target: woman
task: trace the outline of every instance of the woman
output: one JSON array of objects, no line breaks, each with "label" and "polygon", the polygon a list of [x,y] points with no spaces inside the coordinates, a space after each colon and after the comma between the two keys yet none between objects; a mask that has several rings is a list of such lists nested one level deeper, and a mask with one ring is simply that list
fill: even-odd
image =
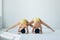
[{"label": "woman", "polygon": [[45,25],[45,26],[53,31],[55,31],[53,29],[44,22],[39,18],[35,18],[29,22],[31,23],[29,24],[33,25],[32,33],[41,33],[42,35],[43,31],[42,33],[42,28],[41,24]]},{"label": "woman", "polygon": [[[11,29],[16,27],[16,26],[18,26],[18,32],[21,32],[21,33],[26,33],[26,30],[27,30],[27,33],[29,33],[28,29],[29,23],[27,19],[23,19],[12,26],[13,26],[7,29],[6,32]],[[30,25],[31,27],[32,25]],[[25,29],[26,29],[26,30]]]}]

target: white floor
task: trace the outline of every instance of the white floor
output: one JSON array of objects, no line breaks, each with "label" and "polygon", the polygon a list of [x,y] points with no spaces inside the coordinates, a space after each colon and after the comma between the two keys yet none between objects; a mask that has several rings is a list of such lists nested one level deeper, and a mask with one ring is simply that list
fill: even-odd
[{"label": "white floor", "polygon": [[[11,31],[7,32],[13,34],[11,36],[14,34],[21,36],[19,39],[22,40],[60,40],[60,30],[55,30],[55,32],[53,32],[49,30],[48,31],[44,31],[44,33],[42,34],[31,34],[33,33],[25,34],[17,34],[17,32],[15,31]],[[1,34],[5,33],[3,32],[1,33],[0,34]],[[10,35],[9,33],[8,37]],[[6,33],[5,35],[7,35]]]},{"label": "white floor", "polygon": [[56,30],[56,32],[50,32],[52,33],[48,32],[47,32],[43,34],[23,34],[25,35],[21,34],[21,38],[24,40],[24,39],[27,40],[60,40],[60,30]]}]

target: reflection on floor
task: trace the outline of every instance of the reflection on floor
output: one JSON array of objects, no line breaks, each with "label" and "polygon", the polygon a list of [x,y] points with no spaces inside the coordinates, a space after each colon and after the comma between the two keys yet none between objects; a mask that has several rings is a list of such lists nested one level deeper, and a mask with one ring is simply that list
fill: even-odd
[{"label": "reflection on floor", "polygon": [[[32,33],[29,33],[29,34],[17,34],[17,32],[16,31],[11,31],[7,33],[11,33],[11,34],[8,34],[8,36],[11,35],[12,39],[15,37],[12,37],[13,34],[17,35],[22,37],[19,38],[20,40],[60,40],[60,30],[56,30],[55,32],[53,32],[49,30],[48,31],[44,31],[44,33],[43,34],[32,34]],[[2,34],[5,32],[2,32]],[[6,33],[5,35],[7,35]],[[12,35],[11,34],[12,34]]]}]

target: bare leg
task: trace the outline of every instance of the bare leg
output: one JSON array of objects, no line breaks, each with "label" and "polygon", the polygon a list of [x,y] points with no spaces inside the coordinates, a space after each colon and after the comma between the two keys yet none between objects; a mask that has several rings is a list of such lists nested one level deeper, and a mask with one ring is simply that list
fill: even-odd
[{"label": "bare leg", "polygon": [[45,25],[46,27],[50,29],[54,32],[54,31],[51,27],[41,20],[41,24]]}]

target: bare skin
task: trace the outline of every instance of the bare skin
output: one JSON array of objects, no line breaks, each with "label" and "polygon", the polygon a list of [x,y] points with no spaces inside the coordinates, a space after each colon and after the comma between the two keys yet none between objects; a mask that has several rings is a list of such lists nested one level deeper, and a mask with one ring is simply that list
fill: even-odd
[{"label": "bare skin", "polygon": [[18,32],[22,31],[19,29],[23,28],[21,29],[25,28],[27,31],[27,33],[29,33],[28,28],[28,26],[33,26],[28,24],[30,23],[26,24],[22,24],[19,22],[17,22],[17,23],[7,29],[6,32],[8,32],[8,30],[15,28],[17,25],[18,27]]},{"label": "bare skin", "polygon": [[36,22],[35,23],[33,19],[32,21],[31,19],[30,24],[34,24],[33,25],[32,33],[34,33],[34,29],[39,28],[40,28],[40,32],[42,35],[43,31],[42,33],[42,28],[41,24],[45,25],[46,27],[50,29],[54,32],[54,30],[44,22],[40,19],[40,21]]}]

